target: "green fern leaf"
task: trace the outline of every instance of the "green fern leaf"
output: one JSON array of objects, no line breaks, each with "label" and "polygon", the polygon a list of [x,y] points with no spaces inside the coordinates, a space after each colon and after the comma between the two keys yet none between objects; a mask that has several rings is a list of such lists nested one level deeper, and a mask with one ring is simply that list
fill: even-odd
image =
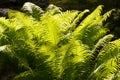
[{"label": "green fern leaf", "polygon": [[118,40],[120,39],[116,40],[112,42],[111,42],[103,48],[103,51],[102,49],[98,56],[96,60],[97,60],[95,66],[94,70],[90,76],[89,80],[90,79],[103,79],[107,80],[110,79],[110,80],[114,77],[116,73],[118,73],[120,67],[119,62],[119,55],[120,51],[119,53],[120,45],[119,47],[120,43],[120,40]]}]

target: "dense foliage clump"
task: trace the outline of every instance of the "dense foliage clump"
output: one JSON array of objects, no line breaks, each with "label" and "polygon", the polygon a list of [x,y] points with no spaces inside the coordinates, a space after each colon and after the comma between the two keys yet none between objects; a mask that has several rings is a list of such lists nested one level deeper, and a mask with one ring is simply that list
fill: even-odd
[{"label": "dense foliage clump", "polygon": [[90,14],[88,14],[89,10],[80,11],[74,10],[62,12],[59,8],[53,5],[51,5],[44,11],[39,7],[31,3],[27,2],[22,8],[23,12],[16,11],[12,10],[9,10],[8,14],[8,18],[7,20],[4,16],[0,18],[0,79],[2,80],[6,79],[11,80],[9,79],[16,80],[119,80],[120,76],[120,66],[119,62],[120,50],[120,39],[119,39],[112,41],[113,36],[115,35],[109,34],[109,28],[107,20],[108,16],[109,18],[113,10],[111,10],[105,13],[102,13],[102,5],[100,5]]}]

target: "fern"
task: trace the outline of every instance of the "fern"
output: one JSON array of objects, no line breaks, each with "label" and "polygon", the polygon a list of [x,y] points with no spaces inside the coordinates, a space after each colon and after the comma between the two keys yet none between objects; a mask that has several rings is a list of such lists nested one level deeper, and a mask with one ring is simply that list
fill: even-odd
[{"label": "fern", "polygon": [[[83,41],[83,43],[89,45],[91,48],[92,49],[98,40],[108,32],[107,28],[103,27],[104,26],[103,23],[104,19],[109,16],[105,15],[107,16],[104,15],[103,17],[101,14],[101,7],[103,6],[98,6],[98,8],[96,8],[96,10],[91,13],[87,18],[83,20],[83,23],[82,21],[78,27],[77,27],[73,33],[73,37],[75,38]],[[108,12],[105,14],[111,14],[112,11]]]},{"label": "fern", "polygon": [[85,11],[79,13],[79,15],[77,15],[77,16],[71,25],[73,31],[75,28],[76,28],[79,21],[82,20],[83,16],[88,12],[90,11],[86,9],[87,10],[83,10]]},{"label": "fern", "polygon": [[[2,69],[3,70],[7,69],[7,67],[12,67],[12,71],[15,75],[11,75],[12,79],[15,80],[50,80],[80,80],[113,79],[119,79],[119,45],[120,41],[119,39],[111,42],[112,37],[114,36],[112,34],[106,35],[109,30],[106,23],[107,18],[110,17],[111,14],[113,10],[109,11],[102,15],[101,13],[102,9],[102,5],[98,6],[95,10],[84,19],[86,13],[90,11],[86,10],[82,12],[75,10],[62,12],[60,8],[53,5],[49,6],[44,13],[41,13],[41,8],[38,7],[31,3],[26,3],[23,8],[25,7],[25,8],[28,12],[29,13],[10,10],[8,14],[9,19],[6,19],[2,17],[0,19],[0,74],[2,74],[0,77],[2,79],[3,76],[7,76],[8,75],[2,73]],[[36,9],[40,13],[36,14]],[[26,7],[25,6],[27,4],[31,4]],[[35,7],[34,10],[31,8]],[[4,69],[4,66],[8,66],[6,67]],[[10,70],[7,71],[10,72]],[[30,13],[29,15],[27,14]],[[10,64],[15,64],[13,65]],[[9,78],[8,76],[7,79]]]},{"label": "fern", "polygon": [[107,35],[100,39],[95,46],[93,50],[93,52],[96,56],[94,57],[98,56],[96,55],[99,54],[100,51],[98,50],[100,50],[105,46],[107,45],[105,44],[108,44],[114,36],[112,34],[108,34],[110,35]]},{"label": "fern", "polygon": [[119,51],[120,45],[119,47],[120,40],[118,40],[120,39],[116,40],[112,42],[111,42],[102,49],[99,54],[96,60],[96,62],[94,70],[90,76],[89,80],[90,79],[103,79],[107,80],[110,79],[111,80],[116,74],[117,72],[118,74],[120,66],[119,63]]},{"label": "fern", "polygon": [[89,46],[87,46],[76,40],[75,41],[73,40],[69,42],[71,43],[67,45],[65,49],[64,46],[61,48],[64,48],[66,52],[65,53],[65,54],[62,64],[64,70],[62,74],[62,79],[68,80],[72,79],[70,80],[82,79],[82,77],[86,77],[83,75],[86,75],[87,77],[86,71],[89,71],[90,67],[89,62],[91,58],[92,57],[91,52],[88,47]]}]

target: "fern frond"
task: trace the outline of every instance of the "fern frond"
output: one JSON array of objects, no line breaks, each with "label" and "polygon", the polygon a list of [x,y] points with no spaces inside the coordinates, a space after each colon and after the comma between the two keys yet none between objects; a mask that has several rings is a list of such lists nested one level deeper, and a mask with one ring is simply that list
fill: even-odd
[{"label": "fern frond", "polygon": [[118,40],[120,39],[116,40],[112,42],[111,42],[103,48],[103,51],[102,49],[98,56],[96,60],[96,62],[94,70],[90,76],[89,80],[90,79],[103,79],[107,80],[110,79],[110,80],[114,77],[116,73],[118,73],[119,70],[120,72],[120,67],[119,62],[120,58],[119,60],[120,53],[119,55],[120,51],[120,45],[119,47],[120,43],[120,40]]},{"label": "fern frond", "polygon": [[[0,34],[2,34],[7,29],[7,26],[4,23],[8,23],[7,20],[3,17],[0,18],[0,21],[3,21],[3,22],[0,22]],[[4,23],[3,22],[4,22]]]},{"label": "fern frond", "polygon": [[102,21],[106,21],[108,17],[110,17],[113,11],[115,11],[115,9],[113,9],[105,13],[102,17]]},{"label": "fern frond", "polygon": [[58,80],[61,79],[69,80],[70,79],[76,80],[77,79],[82,79],[82,75],[83,77],[88,76],[89,73],[87,72],[91,70],[90,68],[92,67],[89,65],[91,57],[92,57],[91,51],[89,50],[88,46],[83,44],[80,42],[76,40],[72,40],[66,44],[61,46],[60,48],[58,47],[53,47],[49,45],[46,44],[46,45],[41,46],[40,51],[41,54],[42,52],[44,56],[42,57],[43,56],[39,56],[42,58],[46,55],[47,56],[49,56],[45,58],[44,63],[48,64],[46,65],[48,66],[52,69],[53,73],[50,75],[52,75],[58,79]]},{"label": "fern frond", "polygon": [[[34,21],[36,20],[31,16],[29,16],[24,13],[18,11],[10,10],[9,10],[8,14],[9,18],[16,18],[21,21],[18,22],[20,22],[27,27],[27,26],[31,26],[31,27],[35,25]],[[32,22],[34,23],[31,23]]]},{"label": "fern frond", "polygon": [[85,9],[87,10],[85,10],[81,12],[76,16],[74,20],[71,24],[69,30],[68,28],[68,32],[70,32],[74,31],[77,26],[82,19],[85,14],[89,12],[89,10]]},{"label": "fern frond", "polygon": [[[61,21],[60,25],[61,23],[61,27],[60,28],[62,29],[61,32],[64,32],[70,28],[72,24],[76,17],[76,15],[77,17],[79,12],[77,11],[66,11],[64,12],[63,12],[55,16],[54,17],[54,18],[62,20]],[[64,22],[63,23],[63,21],[64,21]]]},{"label": "fern frond", "polygon": [[[57,44],[59,42],[60,36],[59,37],[60,33],[59,27],[56,23],[56,21],[55,23],[53,18],[49,18],[44,20],[42,20],[44,21],[40,23],[42,24],[41,27],[41,34],[45,34],[43,35],[42,36],[43,40],[45,40],[45,42],[50,42],[52,44]],[[54,23],[53,24],[53,22],[54,22]]]},{"label": "fern frond", "polygon": [[15,26],[13,27],[17,29],[14,30],[19,32],[20,30],[24,31],[23,30],[27,31],[25,32],[27,36],[26,35],[26,39],[28,35],[30,37],[28,38],[33,38],[33,35],[37,35],[35,34],[39,35],[40,33],[40,31],[39,22],[35,20],[32,16],[29,16],[21,12],[15,11],[9,11],[9,15],[8,13],[10,20],[11,23],[13,23],[11,24]]},{"label": "fern frond", "polygon": [[[63,79],[68,80],[73,79],[71,80],[82,79],[82,76],[83,78],[85,74],[87,77],[87,72],[90,71],[90,67],[89,62],[91,58],[92,57],[91,52],[88,48],[89,47],[85,45],[78,41],[74,40],[73,40],[71,41],[65,45],[61,46],[61,48],[57,48],[52,52],[55,52],[51,54],[55,55],[51,57],[53,58],[49,58],[47,62],[48,62],[48,63],[51,67],[54,72],[54,75],[57,76],[58,79]],[[86,69],[85,67],[86,65]]]},{"label": "fern frond", "polygon": [[[88,71],[90,71],[90,67],[89,63],[91,58],[92,57],[91,52],[88,47],[89,46],[87,46],[76,40],[72,40],[71,42],[70,40],[70,43],[62,47],[61,48],[61,49],[63,56],[61,63],[62,69],[62,73],[61,75],[62,79],[68,80],[73,79],[71,80],[75,80],[79,79],[77,80],[83,79],[82,77],[84,77],[85,80],[85,75],[87,78],[88,73],[89,75]],[[63,52],[64,50],[64,54]]]},{"label": "fern frond", "polygon": [[[28,35],[28,32],[31,31],[30,27],[28,28],[25,26],[24,25],[21,21],[16,18],[7,19],[1,18],[0,19],[0,28],[2,28],[1,33],[3,35],[0,39],[0,45],[10,45],[10,50],[12,51],[8,51],[8,49],[6,53],[6,50],[2,49],[3,47],[1,48],[2,52],[0,52],[1,53],[0,56],[5,57],[1,60],[6,61],[3,63],[8,65],[6,66],[11,66],[18,70],[18,72],[22,70],[23,68],[23,72],[25,70],[30,70],[31,68],[30,64],[29,66],[29,62],[30,58],[28,61],[28,57],[30,57],[30,55],[32,59],[34,56],[32,57],[30,54],[31,53],[32,53],[31,47],[32,49],[31,45],[27,44],[30,43],[31,43],[31,38],[32,40],[33,36],[30,36],[34,34],[32,33]],[[33,32],[35,29],[34,27]],[[9,65],[11,64],[13,64],[13,65]],[[17,65],[14,65],[15,63]],[[16,70],[15,73],[17,72]],[[9,64],[8,63],[9,60]],[[17,26],[18,25],[20,26]]]},{"label": "fern frond", "polygon": [[81,22],[79,26],[76,30],[75,33],[77,33],[83,29],[87,26],[92,23],[101,15],[102,5],[99,6],[89,15]]},{"label": "fern frond", "polygon": [[[104,16],[100,15],[101,11],[101,7],[103,6],[97,6],[99,7],[85,19],[81,23],[76,29],[73,33],[73,35],[72,33],[73,37],[79,40],[80,40],[84,41],[82,42],[88,45],[92,48],[93,48],[93,47],[99,39],[103,37],[108,31],[108,29],[104,27],[103,22],[104,21],[103,18],[107,16]],[[99,15],[95,17],[92,17],[94,13],[94,16],[96,12],[96,15]],[[89,17],[91,17],[91,21],[89,23],[88,20],[89,22]],[[111,11],[109,12],[107,13],[110,14],[111,14],[112,11]],[[87,21],[87,23],[83,23],[86,22]],[[100,13],[97,13],[98,12]],[[94,18],[96,19],[93,19]]]},{"label": "fern frond", "polygon": [[80,25],[88,24],[95,21],[97,18],[101,16],[101,13],[103,5],[99,5],[95,10],[82,21]]},{"label": "fern frond", "polygon": [[[53,42],[51,43],[55,44],[53,43],[58,44],[58,43],[61,39],[63,35],[63,38],[65,34],[66,36],[65,32],[70,26],[72,22],[76,16],[77,14],[78,16],[78,11],[68,11],[61,13],[51,16],[48,17],[50,18],[41,18],[42,21],[40,23],[41,29],[44,29],[40,32],[45,35],[43,37],[45,41],[46,38],[46,42],[48,38],[48,41]],[[43,17],[45,16],[47,15],[43,15]]]},{"label": "fern frond", "polygon": [[107,35],[100,39],[94,47],[94,49],[92,50],[94,54],[94,55],[96,58],[102,48],[108,44],[114,36],[112,34],[108,34],[110,35]]}]

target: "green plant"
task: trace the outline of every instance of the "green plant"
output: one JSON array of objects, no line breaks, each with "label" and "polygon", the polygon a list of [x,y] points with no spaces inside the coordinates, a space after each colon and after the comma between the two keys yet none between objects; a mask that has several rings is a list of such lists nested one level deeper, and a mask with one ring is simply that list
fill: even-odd
[{"label": "green plant", "polygon": [[[111,42],[113,35],[111,34],[106,35],[109,30],[107,26],[107,24],[106,19],[109,17],[113,10],[109,11],[102,15],[101,13],[102,9],[102,5],[100,5],[90,14],[84,19],[85,15],[90,10],[86,10],[82,12],[74,10],[72,11],[68,11],[62,12],[59,8],[55,6],[51,7],[48,8],[48,10],[41,14],[40,12],[37,19],[36,16],[32,16],[36,13],[32,13],[28,15],[29,10],[25,13],[17,11],[10,10],[8,14],[8,20],[3,17],[0,18],[0,76],[2,80],[5,76],[7,79],[11,77],[12,80],[67,80],[91,80],[96,79],[100,80],[105,79],[119,79],[119,47],[120,41],[119,39]],[[2,74],[2,73],[5,69],[9,69],[5,72],[7,73]]]}]

